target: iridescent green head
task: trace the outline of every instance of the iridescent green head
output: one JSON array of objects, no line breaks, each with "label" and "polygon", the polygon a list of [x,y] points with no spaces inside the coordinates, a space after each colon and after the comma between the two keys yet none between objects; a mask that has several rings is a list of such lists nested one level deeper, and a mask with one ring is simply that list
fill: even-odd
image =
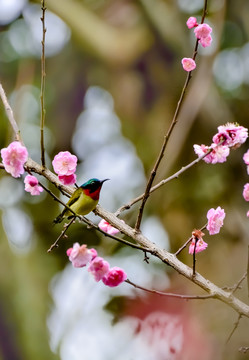
[{"label": "iridescent green head", "polygon": [[101,180],[94,178],[92,178],[80,186],[83,190],[88,190],[89,193],[92,193],[99,189],[100,190],[102,186],[102,184],[106,181],[110,179],[107,179]]}]

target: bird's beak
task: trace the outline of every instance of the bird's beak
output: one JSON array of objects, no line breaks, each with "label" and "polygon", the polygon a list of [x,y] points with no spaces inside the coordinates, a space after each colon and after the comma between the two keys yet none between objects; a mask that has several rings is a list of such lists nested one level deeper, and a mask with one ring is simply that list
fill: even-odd
[{"label": "bird's beak", "polygon": [[106,181],[111,179],[105,179],[101,181],[101,185],[102,184]]}]

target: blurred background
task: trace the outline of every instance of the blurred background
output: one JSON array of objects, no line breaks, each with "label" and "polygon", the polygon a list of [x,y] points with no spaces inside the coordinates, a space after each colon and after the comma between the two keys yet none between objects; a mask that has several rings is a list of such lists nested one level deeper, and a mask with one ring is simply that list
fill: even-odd
[{"label": "blurred background", "polygon": [[[24,192],[23,179],[14,179],[1,170],[0,179],[1,238],[0,245],[0,360],[42,359],[83,360],[172,360],[245,359],[249,356],[238,351],[241,346],[249,346],[248,319],[242,319],[230,342],[225,343],[238,317],[230,308],[214,300],[194,301],[170,300],[137,291],[125,283],[113,290],[95,282],[86,269],[73,269],[65,252],[75,241],[93,247],[114,266],[123,267],[130,280],[146,287],[167,291],[192,294],[202,293],[198,288],[152,257],[147,265],[141,253],[122,246],[77,223],[68,230],[68,238],[61,241],[59,248],[48,254],[47,250],[61,232],[62,225],[51,226],[61,207],[43,192],[38,198]],[[185,24],[190,15],[201,19],[203,0],[48,0],[46,15],[46,122],[45,137],[47,166],[51,169],[51,160],[60,151],[70,151],[78,156],[77,180],[79,185],[92,177],[112,179],[103,186],[100,203],[112,212],[142,192],[174,113],[186,76],[181,66],[181,58],[192,56],[195,40],[192,30],[188,30]],[[204,237],[209,245],[206,251],[197,255],[197,270],[219,286],[231,286],[241,278],[247,266],[248,229],[247,206],[242,196],[243,186],[249,180],[242,157],[249,147],[245,144],[230,155],[225,164],[209,165],[202,162],[153,194],[147,203],[142,226],[143,233],[161,247],[174,252],[189,238],[193,229],[204,226],[208,209],[221,206],[227,213],[220,235]],[[234,121],[248,128],[249,74],[249,1],[209,0],[206,22],[213,27],[213,42],[210,48],[200,49],[195,70],[175,129],[156,178],[156,183],[195,159],[193,144],[210,144],[219,125]],[[21,130],[22,137],[31,157],[40,163],[40,63],[42,31],[40,1],[0,0],[0,80],[6,92]],[[14,138],[1,103],[0,103],[0,148],[6,147]],[[135,223],[138,205],[121,215],[130,226]],[[179,258],[191,267],[192,259],[185,249]],[[244,301],[249,302],[244,282],[237,295]],[[41,178],[42,182],[58,195],[58,191]],[[91,213],[90,218],[98,224],[99,219]]]}]

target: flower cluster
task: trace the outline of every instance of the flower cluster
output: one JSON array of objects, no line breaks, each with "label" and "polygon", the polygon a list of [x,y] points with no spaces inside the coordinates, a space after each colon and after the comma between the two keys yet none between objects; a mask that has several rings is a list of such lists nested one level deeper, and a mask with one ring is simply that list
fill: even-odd
[{"label": "flower cluster", "polygon": [[207,163],[215,164],[217,163],[221,163],[225,162],[230,152],[230,148],[235,149],[241,146],[246,140],[248,136],[248,129],[244,127],[237,124],[231,123],[226,124],[218,127],[218,132],[213,137],[213,142],[211,146],[201,145],[194,145],[194,151],[199,157],[206,156],[202,159]]},{"label": "flower cluster", "polygon": [[69,151],[65,151],[63,152],[59,152],[54,158],[52,162],[52,163],[54,170],[58,175],[59,180],[62,184],[67,185],[71,185],[75,184],[76,180],[76,175],[75,173],[77,165],[77,158],[74,154],[73,156]]},{"label": "flower cluster", "polygon": [[[220,230],[220,228],[223,226],[223,222],[226,214],[225,213],[224,209],[223,208],[222,210],[220,206],[216,208],[218,209],[211,209],[207,212],[207,216],[208,222],[206,227],[209,232],[210,235],[218,234]],[[193,230],[192,235],[191,242],[189,248],[189,254],[197,253],[202,251],[206,249],[208,245],[203,239],[204,233],[199,230]]]},{"label": "flower cluster", "polygon": [[[4,167],[6,171],[16,178],[21,176],[25,172],[24,165],[28,158],[28,152],[25,146],[23,146],[19,141],[15,141],[10,143],[7,148],[1,149],[1,155],[3,162]],[[44,189],[38,184],[38,180],[35,176],[27,175],[24,180],[25,187],[25,191],[29,192],[33,195],[39,195]]]},{"label": "flower cluster", "polygon": [[[208,24],[198,24],[197,20],[195,17],[191,17],[187,20],[186,24],[189,29],[195,28],[194,33],[199,42],[203,47],[207,47],[211,45],[212,41],[212,35],[211,37],[212,29]],[[184,70],[188,72],[192,71],[196,68],[196,64],[194,59],[190,58],[183,58],[181,62]]]},{"label": "flower cluster", "polygon": [[99,257],[95,249],[88,249],[86,244],[80,246],[79,243],[75,243],[72,248],[67,249],[67,254],[73,266],[78,268],[80,267],[84,267],[89,264],[88,271],[93,275],[95,280],[98,282],[101,280],[107,286],[112,287],[116,287],[127,279],[127,275],[121,268],[117,267],[110,268],[109,263],[101,257]]}]

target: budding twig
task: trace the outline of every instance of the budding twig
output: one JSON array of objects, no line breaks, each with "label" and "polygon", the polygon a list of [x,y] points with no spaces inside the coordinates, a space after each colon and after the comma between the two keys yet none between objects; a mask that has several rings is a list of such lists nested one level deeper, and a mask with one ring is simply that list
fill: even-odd
[{"label": "budding twig", "polygon": [[15,134],[15,140],[20,141],[21,141],[20,132],[19,128],[15,120],[11,106],[10,106],[4,90],[1,83],[0,84],[0,96],[2,100],[6,113],[7,116],[13,130]]},{"label": "budding twig", "polygon": [[[173,118],[170,126],[164,138],[162,146],[157,159],[148,179],[145,191],[142,198],[142,202],[139,211],[135,226],[135,231],[139,231],[142,219],[144,208],[147,201],[150,195],[151,191],[150,192],[155,177],[160,164],[164,156],[165,151],[170,137],[177,122],[179,113],[183,102],[186,91],[192,76],[192,70],[187,75],[179,100],[177,104]],[[202,18],[201,23],[203,23],[207,12],[207,0],[205,0]],[[198,38],[196,41],[194,51],[192,58],[195,60],[197,53],[199,42]]]},{"label": "budding twig", "polygon": [[45,0],[41,0],[41,6],[42,14],[41,18],[42,26],[42,39],[41,43],[42,47],[41,62],[41,93],[40,97],[41,105],[41,115],[40,128],[40,132],[41,138],[40,136],[41,150],[41,162],[43,167],[45,167],[45,156],[44,135],[45,114],[45,79],[46,75],[45,70],[45,36],[46,32],[45,23],[45,13],[46,9],[45,4]]},{"label": "budding twig", "polygon": [[133,286],[138,289],[145,291],[149,293],[155,294],[161,296],[176,298],[187,300],[200,300],[209,299],[213,299],[216,297],[213,295],[186,295],[170,293],[163,292],[152,289],[149,289],[136,284],[128,279],[125,282]]},{"label": "budding twig", "polygon": [[71,225],[75,220],[75,217],[73,217],[68,224],[65,224],[63,231],[61,233],[54,243],[53,243],[47,251],[48,253],[52,251],[53,249],[58,247],[58,243],[60,239],[64,237],[66,232]]}]

